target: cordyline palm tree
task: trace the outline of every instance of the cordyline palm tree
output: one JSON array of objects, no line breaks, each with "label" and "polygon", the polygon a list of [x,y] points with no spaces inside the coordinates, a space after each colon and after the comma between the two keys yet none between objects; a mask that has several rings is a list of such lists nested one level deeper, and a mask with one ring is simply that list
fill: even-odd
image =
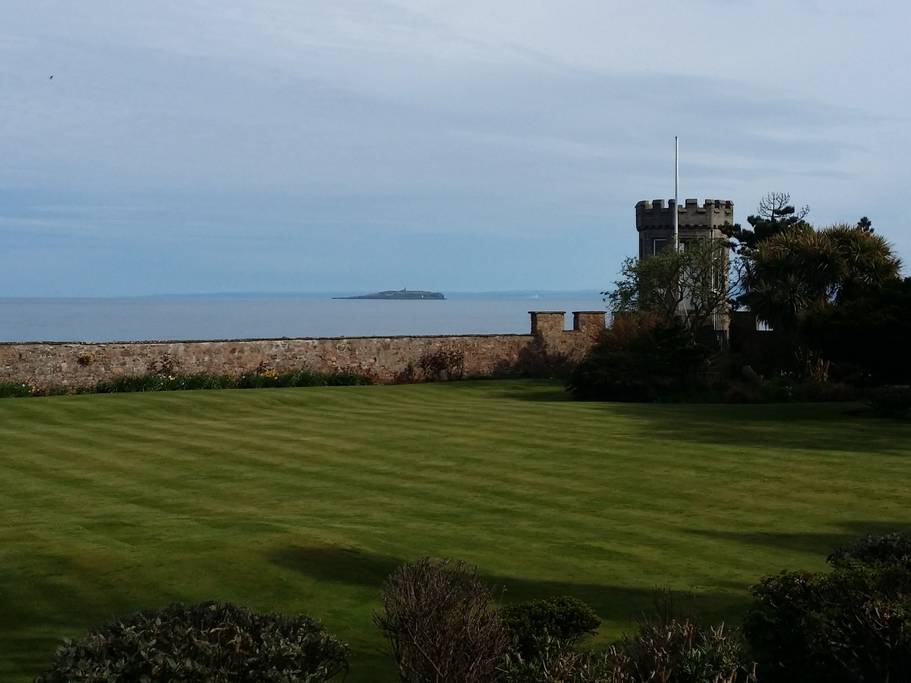
[{"label": "cordyline palm tree", "polygon": [[830,227],[821,232],[835,245],[842,262],[842,278],[834,294],[836,301],[843,301],[857,295],[860,291],[879,288],[885,283],[900,278],[901,260],[893,254],[891,246],[882,236],[845,224],[838,224]]},{"label": "cordyline palm tree", "polygon": [[860,230],[853,226],[837,225],[819,231],[803,228],[785,231],[761,242],[746,263],[745,292],[741,299],[759,318],[786,333],[795,334],[802,314],[812,309],[843,301],[861,291],[877,287],[899,276],[901,264],[888,243],[881,236]]}]

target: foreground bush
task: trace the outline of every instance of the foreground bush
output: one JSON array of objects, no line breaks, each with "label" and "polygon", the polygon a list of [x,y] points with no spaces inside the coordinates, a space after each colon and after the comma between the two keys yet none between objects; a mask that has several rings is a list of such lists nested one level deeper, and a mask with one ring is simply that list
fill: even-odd
[{"label": "foreground bush", "polygon": [[907,560],[907,539],[899,536],[877,538],[871,536],[830,556],[833,571],[826,573],[788,572],[766,578],[752,589],[754,600],[745,620],[744,629],[752,653],[759,665],[761,681],[802,682],[911,681],[911,564]]},{"label": "foreground bush", "polygon": [[739,635],[723,625],[705,628],[688,619],[669,619],[671,620],[643,624],[635,635],[626,638],[609,648],[608,657],[613,666],[613,683],[644,683],[654,681],[664,681],[669,683],[751,683],[756,680],[753,664],[748,664]]},{"label": "foreground bush", "polygon": [[590,400],[642,402],[677,399],[701,387],[709,353],[706,347],[696,344],[680,322],[663,320],[645,315],[616,317],[612,325],[570,376],[568,388],[577,399]]},{"label": "foreground bush", "polygon": [[911,387],[907,387],[891,386],[892,387],[884,387],[873,390],[870,397],[870,406],[876,414],[885,417],[905,417],[911,414]]},{"label": "foreground bush", "polygon": [[78,641],[66,640],[58,650],[52,670],[37,678],[37,683],[61,683],[115,681],[252,682],[313,683],[327,680],[347,670],[348,647],[325,632],[318,623],[304,616],[289,617],[273,614],[257,614],[229,604],[204,603],[190,606],[175,604],[156,612],[141,612],[91,631]]},{"label": "foreground bush", "polygon": [[548,637],[544,637],[536,642],[534,652],[524,655],[520,652],[509,652],[500,665],[498,681],[502,683],[611,683],[622,681],[616,674],[612,661],[606,653],[596,653],[579,651],[561,641]]},{"label": "foreground bush", "polygon": [[533,657],[540,644],[548,638],[569,645],[574,644],[584,637],[595,633],[601,621],[592,608],[582,601],[569,596],[559,596],[554,598],[535,600],[507,606],[501,609],[501,615],[512,640],[512,648],[525,658]]},{"label": "foreground bush", "polygon": [[853,562],[874,566],[889,565],[903,565],[911,567],[911,534],[893,533],[883,535],[867,535],[848,545],[838,548],[826,560],[832,566],[839,567],[847,565]]},{"label": "foreground bush", "polygon": [[537,652],[533,657],[526,658],[519,655],[509,656],[500,670],[504,683],[751,683],[757,681],[752,665],[746,665],[740,638],[722,625],[705,630],[689,620],[670,619],[665,621],[642,624],[636,633],[616,643],[603,653],[579,652],[552,638],[539,641]]},{"label": "foreground bush", "polygon": [[438,561],[425,558],[397,568],[387,580],[382,593],[382,612],[374,616],[375,622],[389,641],[402,680],[412,683],[435,682],[486,683],[495,679],[497,667],[508,648],[508,635],[500,616],[493,606],[491,593],[474,569],[461,562]]}]

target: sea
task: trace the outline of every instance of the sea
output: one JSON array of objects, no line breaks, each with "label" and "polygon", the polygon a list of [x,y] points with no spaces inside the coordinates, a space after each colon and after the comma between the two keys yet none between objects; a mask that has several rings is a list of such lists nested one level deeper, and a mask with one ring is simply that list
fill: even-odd
[{"label": "sea", "polygon": [[572,326],[571,311],[605,310],[601,295],[596,291],[562,292],[525,292],[446,294],[447,300],[346,300],[332,298],[344,294],[238,294],[159,296],[120,298],[0,298],[0,342],[47,341],[100,341],[187,340],[262,338],[514,333],[527,334],[530,329],[529,311],[567,311],[566,326]]}]

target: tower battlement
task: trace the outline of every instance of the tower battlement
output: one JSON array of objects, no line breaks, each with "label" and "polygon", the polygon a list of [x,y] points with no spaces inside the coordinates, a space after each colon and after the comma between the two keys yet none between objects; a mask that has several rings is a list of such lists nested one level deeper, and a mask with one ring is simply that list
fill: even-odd
[{"label": "tower battlement", "polygon": [[680,242],[684,243],[691,239],[718,238],[725,237],[721,227],[734,224],[734,207],[731,200],[705,199],[700,206],[698,199],[686,199],[683,205],[676,206],[674,200],[655,199],[639,201],[635,206],[636,214],[636,227],[639,234],[639,259],[645,259],[658,253],[673,241],[673,218],[675,209],[677,213]]},{"label": "tower battlement", "polygon": [[[709,229],[733,223],[733,203],[729,200],[705,199],[702,205],[695,199],[686,199],[684,204],[677,207],[678,223],[680,228],[688,227]],[[639,201],[636,205],[636,226],[638,231],[657,229],[673,229],[674,200],[655,199]]]}]

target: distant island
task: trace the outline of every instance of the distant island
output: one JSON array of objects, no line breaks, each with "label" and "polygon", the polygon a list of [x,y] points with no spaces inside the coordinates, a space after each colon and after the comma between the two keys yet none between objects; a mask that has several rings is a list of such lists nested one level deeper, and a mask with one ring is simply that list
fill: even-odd
[{"label": "distant island", "polygon": [[428,291],[403,289],[401,290],[388,290],[370,294],[354,296],[340,297],[332,297],[335,299],[359,299],[382,300],[445,300],[445,296],[441,293]]}]

